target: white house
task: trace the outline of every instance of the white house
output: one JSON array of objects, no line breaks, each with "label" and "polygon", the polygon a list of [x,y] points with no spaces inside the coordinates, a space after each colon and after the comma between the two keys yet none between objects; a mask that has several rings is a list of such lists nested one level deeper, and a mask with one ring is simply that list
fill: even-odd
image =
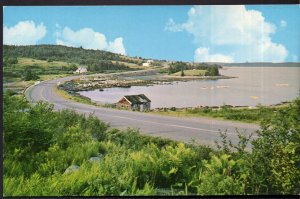
[{"label": "white house", "polygon": [[87,72],[87,69],[82,67],[81,67],[77,68],[77,70],[73,73],[80,73],[78,74],[85,73]]},{"label": "white house", "polygon": [[146,62],[151,64],[155,61],[151,60],[147,60],[148,61]]},{"label": "white house", "polygon": [[149,66],[155,61],[151,60],[148,60],[141,65],[143,66]]}]

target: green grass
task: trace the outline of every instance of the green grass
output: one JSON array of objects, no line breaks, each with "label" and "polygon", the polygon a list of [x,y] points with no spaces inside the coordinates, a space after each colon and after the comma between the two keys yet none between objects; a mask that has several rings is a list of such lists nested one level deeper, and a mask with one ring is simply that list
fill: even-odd
[{"label": "green grass", "polygon": [[198,108],[176,109],[172,111],[171,109],[164,109],[157,111],[152,111],[149,113],[169,116],[184,117],[205,117],[218,119],[225,120],[230,120],[243,122],[254,123],[258,123],[264,118],[269,118],[273,117],[278,110],[280,110],[285,109],[283,108],[287,106],[287,104],[283,105],[274,107],[267,107],[259,106],[251,109],[247,108],[232,108],[224,106],[219,109],[213,109],[208,107]]},{"label": "green grass", "polygon": [[37,79],[40,80],[45,80],[66,75],[68,74],[72,74],[73,70],[73,64],[64,62],[56,61],[51,61],[51,62],[29,58],[25,58],[19,57],[18,59],[18,63],[5,66],[3,69],[4,75],[3,73],[3,78],[4,82],[14,82],[21,81],[26,78],[25,77],[26,71],[30,70],[32,74],[34,74],[41,78]]},{"label": "green grass", "polygon": [[40,75],[40,80],[42,81],[54,79],[68,76],[68,74],[50,74],[48,75]]},{"label": "green grass", "polygon": [[38,80],[23,81],[21,78],[16,78],[12,80],[14,81],[9,81],[9,83],[8,84],[4,84],[3,87],[5,89],[9,89],[18,91],[22,92],[27,88],[32,85],[36,82],[39,81],[43,81],[67,76],[67,74],[62,74],[60,75],[40,75],[40,79]]},{"label": "green grass", "polygon": [[82,98],[84,97],[69,94],[68,92],[63,90],[56,87],[55,90],[55,92],[61,96],[62,97],[66,99],[74,100],[74,101],[86,104],[92,105],[96,105],[95,103],[91,102],[92,101],[87,98]]},{"label": "green grass", "polygon": [[[130,67],[128,68],[137,69],[146,69],[151,67],[146,67],[138,65],[139,64],[124,62],[118,61],[118,63],[123,64],[126,66]],[[117,63],[117,61],[112,61],[112,63]]]},{"label": "green grass", "polygon": [[[207,71],[208,70],[202,70],[195,69],[191,70],[184,70],[184,75],[187,76],[204,76]],[[177,76],[181,76],[181,72],[182,71],[171,74],[172,75]]]},{"label": "green grass", "polygon": [[18,58],[18,63],[15,65],[18,67],[23,67],[23,68],[27,66],[35,66],[33,65],[39,66],[45,68],[53,67],[58,68],[62,67],[63,66],[67,66],[70,64],[66,62],[57,61],[49,62],[45,60],[41,60],[29,58],[20,58],[22,57]]}]

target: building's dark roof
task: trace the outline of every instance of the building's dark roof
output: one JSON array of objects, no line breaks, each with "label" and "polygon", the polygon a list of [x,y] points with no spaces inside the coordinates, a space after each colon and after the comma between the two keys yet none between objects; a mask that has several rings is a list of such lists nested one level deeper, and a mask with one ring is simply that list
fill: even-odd
[{"label": "building's dark roof", "polygon": [[133,104],[142,104],[147,102],[151,102],[152,101],[143,94],[138,94],[140,95],[128,95],[124,96],[125,98]]}]

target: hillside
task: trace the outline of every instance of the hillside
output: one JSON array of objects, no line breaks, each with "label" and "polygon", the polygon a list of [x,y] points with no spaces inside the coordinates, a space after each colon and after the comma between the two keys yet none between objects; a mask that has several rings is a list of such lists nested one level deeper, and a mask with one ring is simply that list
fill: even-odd
[{"label": "hillside", "polygon": [[98,63],[102,61],[119,61],[133,63],[139,64],[138,63],[142,62],[142,59],[132,58],[117,54],[105,51],[97,50],[86,50],[88,49],[70,47],[58,45],[42,45],[20,46],[12,46],[4,45],[3,49],[4,53],[4,57],[25,57],[42,60],[53,61],[62,61],[70,63],[76,63],[84,65],[89,64]]},{"label": "hillside", "polygon": [[130,57],[105,51],[95,50],[85,50],[87,49],[69,47],[56,45],[43,45],[21,46],[12,46],[4,45],[3,50],[4,82],[10,82],[23,80],[27,81],[40,79],[41,76],[46,75],[62,75],[71,74],[80,66],[86,67],[90,73],[122,71],[145,69],[142,64],[145,60],[141,58]]}]

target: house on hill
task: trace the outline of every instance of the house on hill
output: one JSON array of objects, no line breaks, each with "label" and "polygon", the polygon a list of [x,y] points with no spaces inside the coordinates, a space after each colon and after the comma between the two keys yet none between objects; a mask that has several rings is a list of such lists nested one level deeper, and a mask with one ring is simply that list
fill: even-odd
[{"label": "house on hill", "polygon": [[87,69],[83,67],[81,67],[77,68],[77,70],[73,73],[77,74],[86,73],[87,71]]},{"label": "house on hill", "polygon": [[116,103],[116,107],[119,108],[125,108],[131,110],[136,110],[141,111],[150,110],[151,102],[152,101],[143,94],[138,94],[140,95],[128,95],[124,96]]},{"label": "house on hill", "polygon": [[153,64],[155,62],[152,60],[148,60],[141,65],[147,67]]}]

